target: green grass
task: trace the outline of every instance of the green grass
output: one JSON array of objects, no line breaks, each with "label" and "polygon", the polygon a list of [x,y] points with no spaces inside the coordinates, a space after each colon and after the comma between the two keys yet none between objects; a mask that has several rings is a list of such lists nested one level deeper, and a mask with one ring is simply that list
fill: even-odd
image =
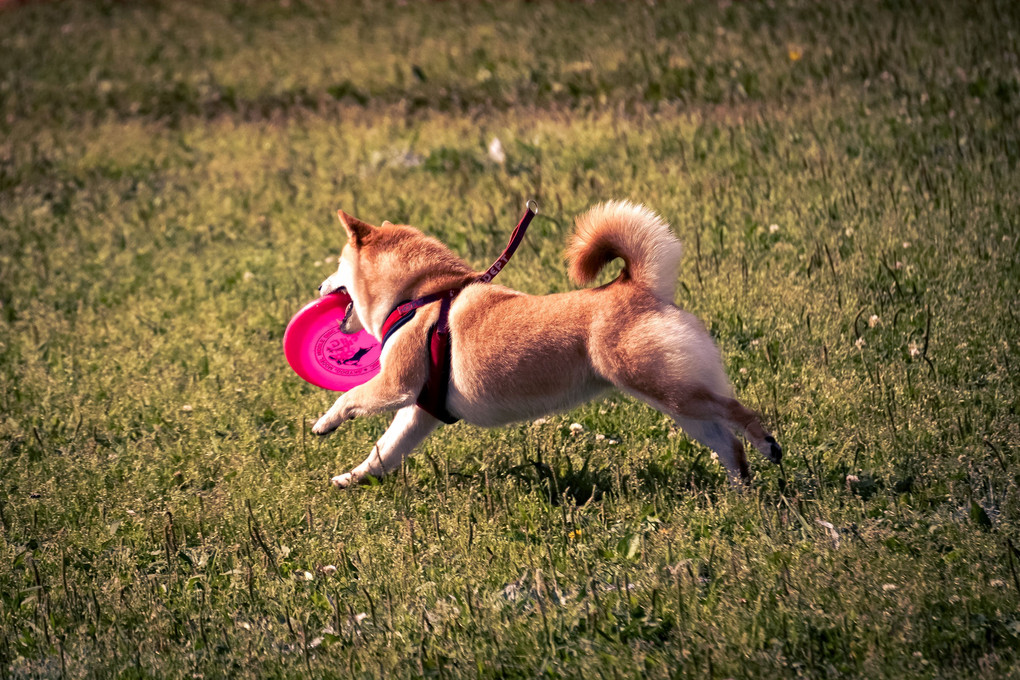
[{"label": "green grass", "polygon": [[[782,2],[768,3],[400,3],[224,2],[46,2],[0,8],[0,677],[1017,677],[1020,660],[1020,188],[1020,48],[1017,3]],[[573,216],[601,199],[641,200],[669,220],[687,247],[676,299],[709,325],[743,401],[761,412],[786,449],[785,473],[754,455],[754,486],[734,491],[707,451],[675,432],[663,415],[616,393],[538,424],[483,430],[460,424],[437,431],[398,474],[375,486],[337,494],[326,481],[362,460],[389,418],[369,417],[318,440],[308,426],[335,396],[300,382],[283,361],[280,340],[289,317],[314,295],[342,244],[336,207],[371,221],[407,221],[442,239],[480,269],[497,256],[529,196],[543,207],[501,282],[535,294],[567,289],[561,253]],[[485,153],[493,136],[507,149],[504,165]]]}]

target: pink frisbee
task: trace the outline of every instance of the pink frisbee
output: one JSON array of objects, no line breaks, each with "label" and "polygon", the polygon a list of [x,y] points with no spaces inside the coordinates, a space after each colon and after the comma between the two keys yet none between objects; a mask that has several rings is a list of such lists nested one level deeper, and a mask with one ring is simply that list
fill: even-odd
[{"label": "pink frisbee", "polygon": [[332,391],[346,391],[369,380],[380,371],[381,345],[364,330],[351,334],[344,333],[340,327],[351,298],[344,291],[338,291],[315,300],[300,310],[289,323],[284,336],[283,345],[285,356],[292,369],[303,379],[312,384]]}]

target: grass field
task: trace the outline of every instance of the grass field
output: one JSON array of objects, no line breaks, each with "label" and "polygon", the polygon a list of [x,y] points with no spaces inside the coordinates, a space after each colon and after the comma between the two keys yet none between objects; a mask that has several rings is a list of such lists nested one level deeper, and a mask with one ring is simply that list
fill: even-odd
[{"label": "grass field", "polygon": [[[1020,677],[1020,4],[1003,2],[529,3],[112,2],[57,1],[0,6],[0,677],[717,677]],[[332,491],[327,479],[361,461],[389,419],[366,417],[321,440],[308,427],[336,396],[306,384],[288,369],[280,347],[285,325],[332,269],[343,240],[334,211],[416,224],[481,268],[498,255],[529,196],[543,208],[500,282],[534,294],[567,290],[562,250],[574,216],[601,199],[632,198],[663,214],[686,245],[676,302],[701,317],[718,341],[741,400],[759,411],[788,452],[783,471],[752,455],[755,483],[744,492],[730,487],[720,466],[658,413],[618,393],[541,422],[487,431],[459,423],[436,432],[396,476],[351,492]],[[486,150],[495,137],[506,152],[501,163]]]}]

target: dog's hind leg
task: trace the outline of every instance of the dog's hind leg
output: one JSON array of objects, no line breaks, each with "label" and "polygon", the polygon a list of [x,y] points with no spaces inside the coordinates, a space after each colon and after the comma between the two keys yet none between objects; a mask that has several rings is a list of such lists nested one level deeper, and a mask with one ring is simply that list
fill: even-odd
[{"label": "dog's hind leg", "polygon": [[679,417],[675,419],[678,425],[691,437],[714,451],[725,468],[732,482],[746,481],[750,479],[749,467],[742,443],[734,435],[727,426],[716,421]]},{"label": "dog's hind leg", "polygon": [[782,460],[783,450],[773,436],[763,427],[757,414],[733,398],[721,398],[715,397],[727,420],[733,428],[743,433],[746,438],[767,458],[772,462],[777,464]]},{"label": "dog's hind leg", "polygon": [[333,477],[330,482],[334,487],[345,488],[367,481],[369,476],[379,478],[398,469],[405,458],[419,443],[439,425],[440,421],[415,405],[399,409],[390,425],[374,446],[367,459],[349,472]]},{"label": "dog's hind leg", "polygon": [[665,405],[665,411],[678,420],[682,418],[710,421],[726,425],[731,429],[742,434],[767,458],[774,463],[780,463],[783,452],[778,443],[762,425],[757,414],[746,407],[734,398],[720,396],[707,389],[680,390],[678,394],[669,395],[657,405],[660,409]]},{"label": "dog's hind leg", "polygon": [[[644,385],[639,388],[630,385],[617,383],[622,389],[674,418],[693,437],[713,449],[731,474],[741,469],[741,459],[746,467],[742,445],[739,455],[725,437],[716,431],[732,430],[744,435],[764,456],[774,463],[780,463],[783,451],[776,441],[764,428],[755,412],[747,408],[734,398],[721,396],[706,388],[681,385],[672,389],[667,385]],[[722,449],[702,438],[702,434],[708,439],[717,443]],[[697,423],[706,423],[714,427],[708,428]],[[724,433],[735,440],[731,432]]]}]

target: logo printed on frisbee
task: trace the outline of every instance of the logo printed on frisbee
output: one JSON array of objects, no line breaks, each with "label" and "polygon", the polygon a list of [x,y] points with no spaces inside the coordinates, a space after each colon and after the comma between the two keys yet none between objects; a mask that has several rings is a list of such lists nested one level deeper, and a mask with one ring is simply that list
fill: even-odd
[{"label": "logo printed on frisbee", "polygon": [[366,344],[360,334],[343,334],[339,323],[319,335],[315,343],[313,353],[318,365],[331,373],[345,377],[355,377],[367,374],[373,374],[379,370],[379,357],[382,347],[370,337],[371,344]]},{"label": "logo printed on frisbee", "polygon": [[382,346],[364,330],[351,334],[344,333],[340,327],[350,300],[346,292],[336,292],[313,301],[300,310],[288,324],[283,342],[286,359],[295,372],[307,382],[329,390],[346,391],[369,380],[379,372]]}]

